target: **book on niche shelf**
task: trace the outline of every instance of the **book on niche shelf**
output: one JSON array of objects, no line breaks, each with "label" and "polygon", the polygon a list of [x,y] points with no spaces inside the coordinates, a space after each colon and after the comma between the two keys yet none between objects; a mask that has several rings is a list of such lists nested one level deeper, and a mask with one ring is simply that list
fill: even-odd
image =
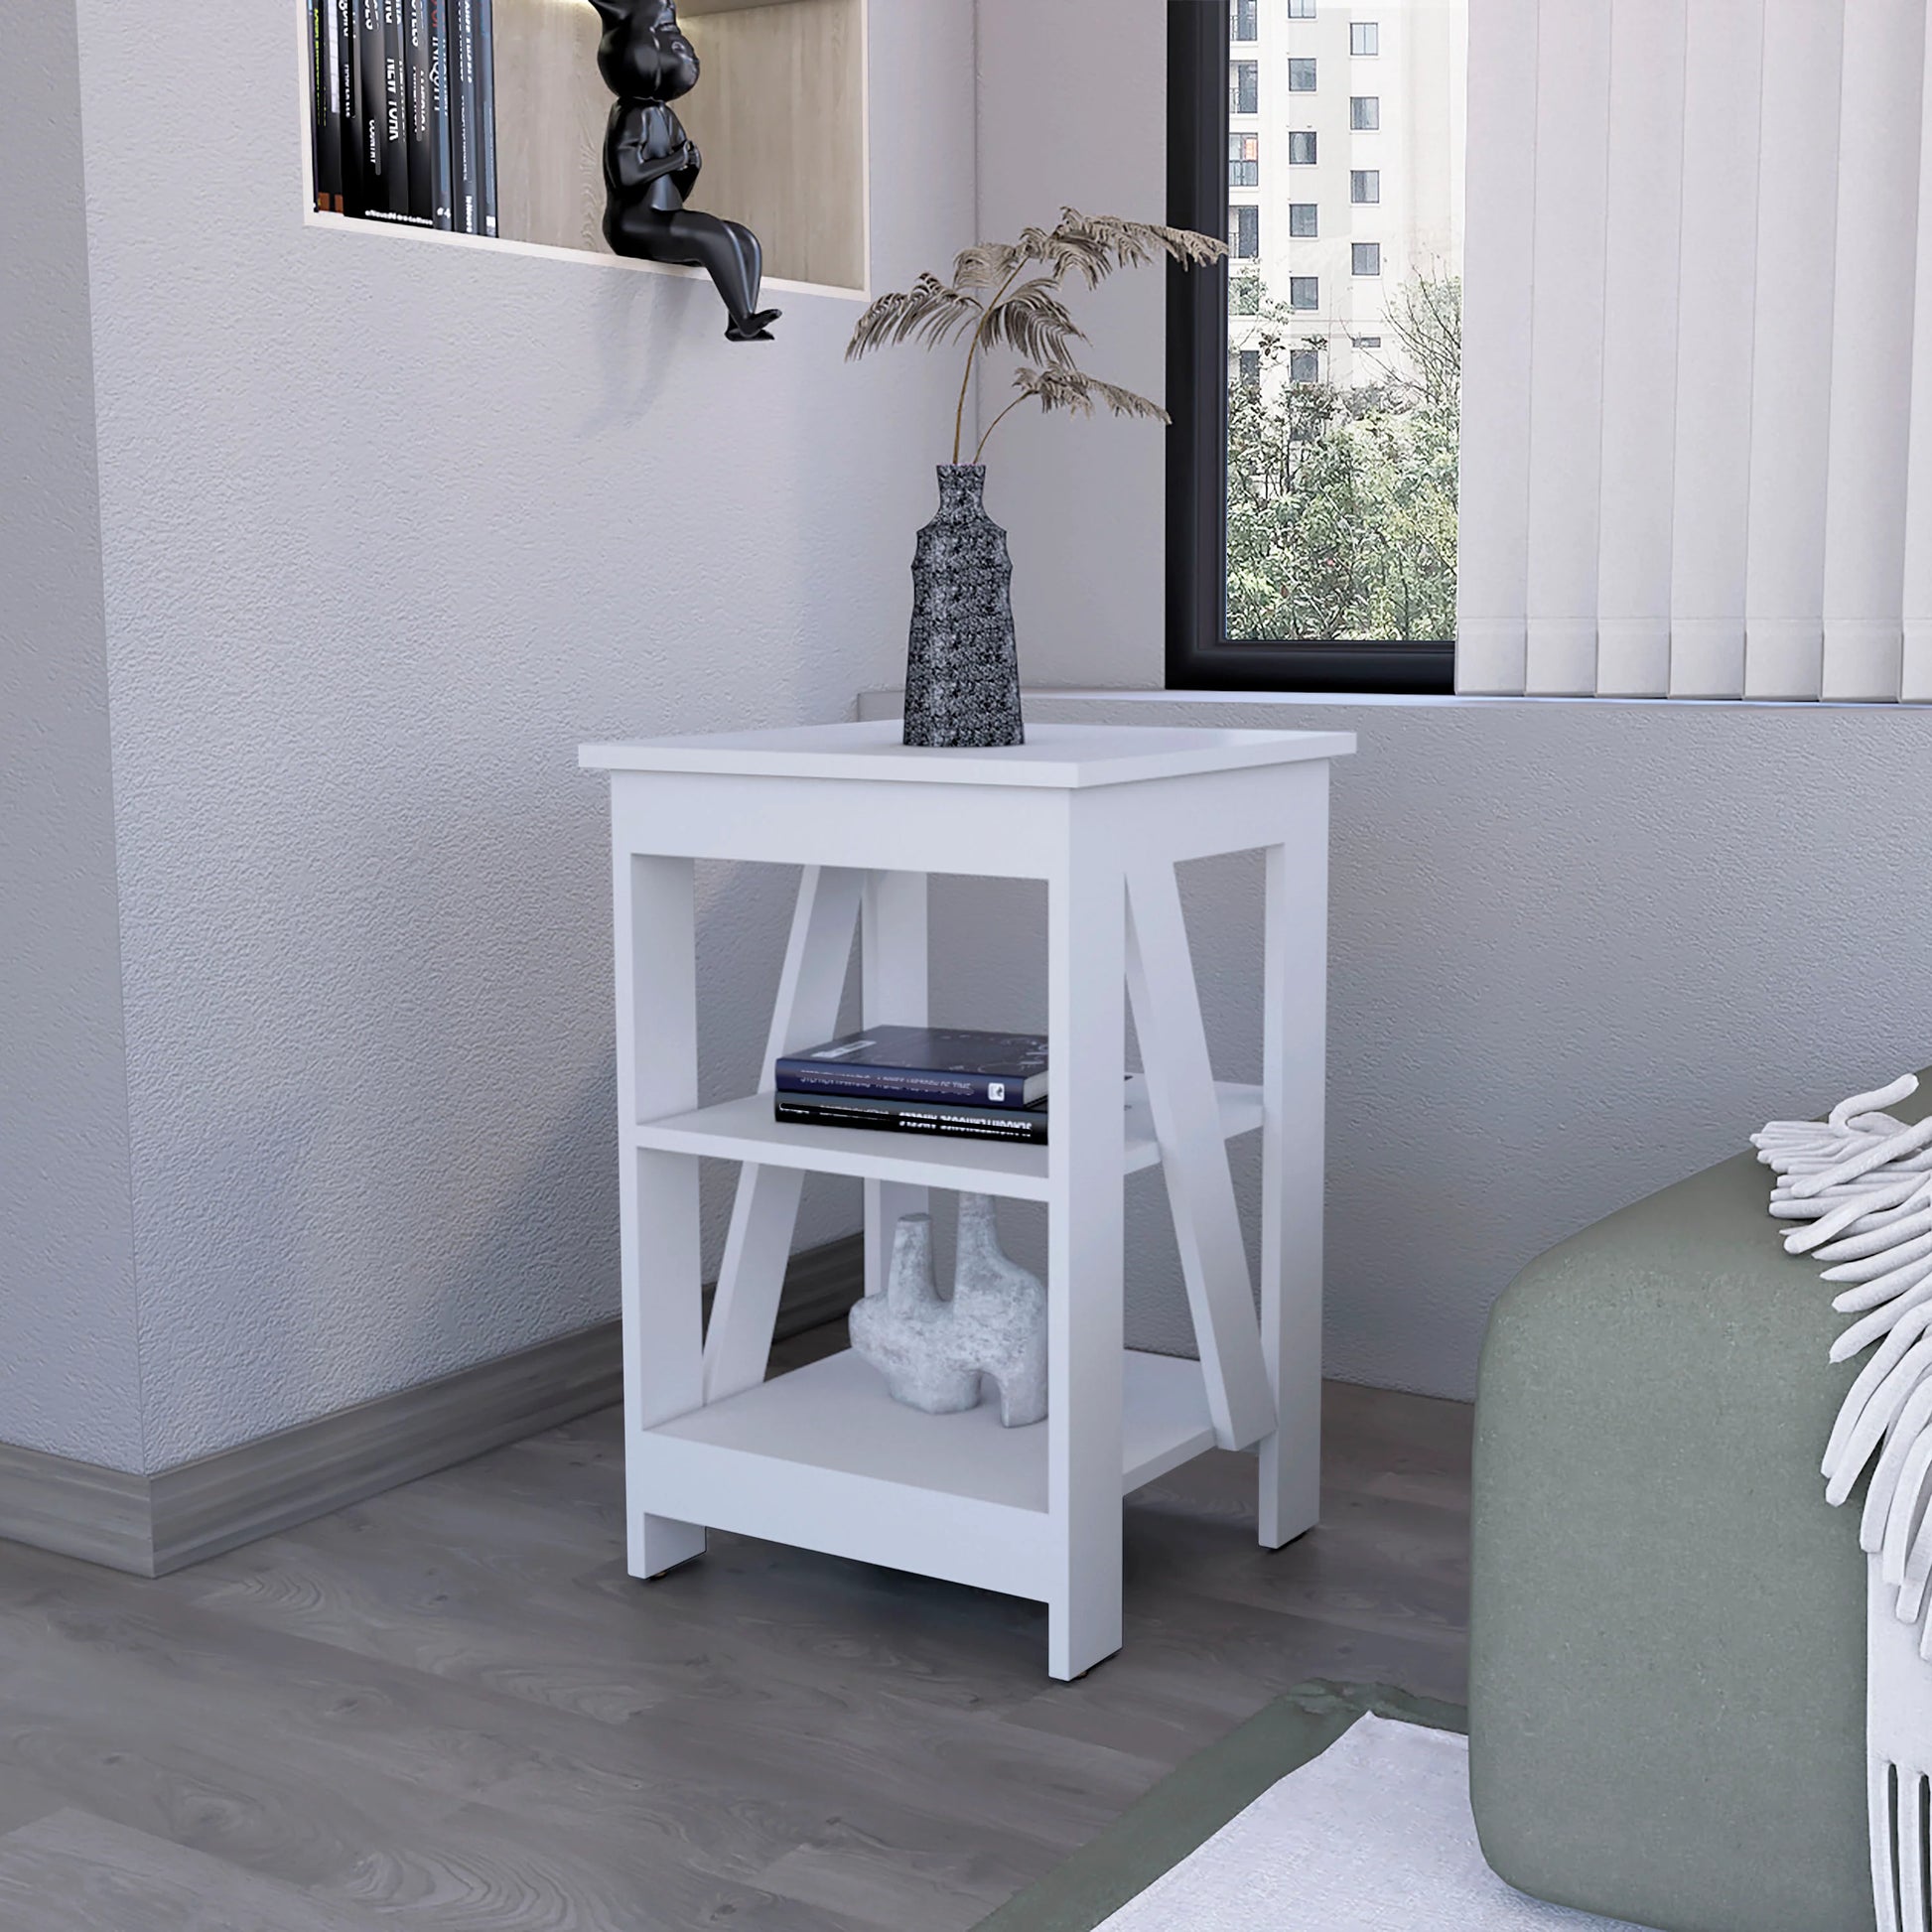
[{"label": "book on niche shelf", "polygon": [[491,0],[307,0],[312,73],[311,110],[316,208],[401,224],[494,235],[497,228]]}]

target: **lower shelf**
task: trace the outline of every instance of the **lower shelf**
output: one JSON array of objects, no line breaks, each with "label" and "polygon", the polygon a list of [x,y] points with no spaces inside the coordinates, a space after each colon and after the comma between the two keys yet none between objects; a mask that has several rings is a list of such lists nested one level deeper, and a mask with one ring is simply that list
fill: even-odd
[{"label": "lower shelf", "polygon": [[[633,1440],[627,1461],[632,1509],[1028,1596],[1050,1596],[1055,1546],[1048,1506],[1048,1424],[1006,1431],[992,1405],[950,1416],[928,1416],[892,1401],[876,1372],[847,1350],[650,1430]],[[1127,1493],[1215,1446],[1199,1363],[1128,1350],[1123,1357],[1122,1488]]]},{"label": "lower shelf", "polygon": [[[1047,1425],[1005,1430],[993,1402],[953,1415],[931,1416],[893,1401],[878,1373],[848,1349],[655,1429],[650,1436],[870,1477],[943,1495],[964,1496],[1043,1512],[1047,1507]],[[1123,1490],[1129,1492],[1214,1445],[1200,1366],[1195,1361],[1131,1351],[1124,1356],[1123,1421]]]}]

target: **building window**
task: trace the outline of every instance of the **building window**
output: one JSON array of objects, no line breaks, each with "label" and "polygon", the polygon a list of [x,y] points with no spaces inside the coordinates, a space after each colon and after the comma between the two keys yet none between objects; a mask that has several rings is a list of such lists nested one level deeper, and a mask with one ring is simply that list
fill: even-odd
[{"label": "building window", "polygon": [[1380,349],[1382,345],[1382,338],[1378,336],[1361,336],[1351,338],[1351,345],[1357,349]]},{"label": "building window", "polygon": [[1238,356],[1239,381],[1244,388],[1258,389],[1260,385],[1261,365],[1261,355],[1258,349],[1241,349]]},{"label": "building window", "polygon": [[1315,0],[1288,0],[1287,15],[1290,20],[1311,20],[1316,17]]},{"label": "building window", "polygon": [[1289,370],[1291,382],[1310,384],[1320,380],[1319,351],[1311,346],[1291,349]]},{"label": "building window", "polygon": [[1374,205],[1380,203],[1380,171],[1371,169],[1350,171],[1350,198],[1353,205]]},{"label": "building window", "polygon": [[1319,279],[1314,276],[1291,276],[1289,280],[1289,305],[1292,310],[1303,311],[1313,311],[1319,308]]},{"label": "building window", "polygon": [[1381,251],[1379,242],[1358,242],[1351,243],[1351,274],[1357,277],[1375,277],[1381,275]]},{"label": "building window", "polygon": [[1351,22],[1350,29],[1350,54],[1356,57],[1374,57],[1379,55],[1379,22]]},{"label": "building window", "polygon": [[1317,137],[1313,131],[1300,130],[1289,132],[1289,165],[1294,166],[1314,166],[1317,162]]},{"label": "building window", "polygon": [[1253,270],[1243,270],[1230,277],[1229,311],[1232,316],[1243,317],[1259,316],[1262,290],[1259,273]]},{"label": "building window", "polygon": [[1232,207],[1228,212],[1228,230],[1234,256],[1238,259],[1251,260],[1260,256],[1260,210],[1256,206]]},{"label": "building window", "polygon": [[1311,203],[1290,203],[1289,207],[1289,231],[1292,239],[1318,239],[1318,205]]},{"label": "building window", "polygon": [[1229,188],[1234,189],[1252,189],[1259,186],[1259,137],[1257,133],[1234,131],[1229,135]]},{"label": "building window", "polygon": [[1351,96],[1350,101],[1350,126],[1352,131],[1378,131],[1380,127],[1380,107],[1379,96]]},{"label": "building window", "polygon": [[1291,93],[1309,93],[1316,91],[1316,60],[1310,58],[1291,58],[1288,63],[1288,86]]},{"label": "building window", "polygon": [[1259,0],[1231,0],[1231,39],[1238,43],[1252,43],[1258,39],[1258,10]]},{"label": "building window", "polygon": [[1229,91],[1230,111],[1237,114],[1255,114],[1259,112],[1258,62],[1245,60],[1230,63],[1230,87]]}]

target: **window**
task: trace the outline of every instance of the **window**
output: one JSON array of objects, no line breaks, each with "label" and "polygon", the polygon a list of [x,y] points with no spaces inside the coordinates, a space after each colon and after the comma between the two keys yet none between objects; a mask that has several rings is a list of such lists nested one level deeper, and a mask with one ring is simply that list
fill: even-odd
[{"label": "window", "polygon": [[1364,22],[1353,22],[1350,26],[1350,54],[1355,57],[1374,57],[1379,55],[1379,25],[1376,21]]},{"label": "window", "polygon": [[1353,205],[1376,205],[1380,203],[1380,170],[1352,170],[1350,174],[1350,200]]},{"label": "window", "polygon": [[1230,132],[1229,143],[1229,171],[1228,184],[1231,189],[1254,188],[1259,187],[1259,136],[1256,132]]},{"label": "window", "polygon": [[1242,349],[1238,355],[1238,380],[1244,388],[1256,389],[1260,387],[1261,355],[1258,349]]},{"label": "window", "polygon": [[[1386,55],[1399,64],[1345,86],[1333,67],[1345,26],[1376,27],[1337,3],[1317,7],[1335,50],[1290,39],[1295,55],[1322,53],[1334,111],[1329,142],[1380,138],[1359,120],[1405,131],[1400,180],[1379,203],[1353,200],[1354,161],[1378,159],[1375,149],[1328,155],[1334,183],[1315,173],[1270,176],[1266,234],[1254,190],[1229,193],[1230,131],[1258,126],[1229,119],[1231,57],[1231,13],[1220,1],[1169,0],[1171,221],[1228,235],[1240,257],[1227,274],[1173,276],[1165,400],[1173,417],[1168,464],[1168,682],[1176,689],[1449,692],[1454,684],[1461,207],[1450,129],[1460,125],[1467,0],[1437,0],[1413,10]],[[1316,163],[1315,113],[1281,114],[1287,79],[1272,51],[1282,20],[1309,17],[1297,0],[1263,0],[1274,127],[1269,167]],[[1379,30],[1344,43],[1382,56]]]},{"label": "window", "polygon": [[1316,17],[1315,0],[1288,0],[1287,14],[1290,19],[1311,20]]},{"label": "window", "polygon": [[1239,114],[1255,114],[1259,112],[1258,63],[1253,61],[1235,61],[1230,64],[1230,86],[1229,97],[1230,111]]},{"label": "window", "polygon": [[1350,126],[1352,131],[1380,131],[1380,96],[1350,96]]},{"label": "window", "polygon": [[1288,63],[1288,86],[1291,93],[1308,93],[1316,91],[1316,61],[1311,58],[1291,58]]},{"label": "window", "polygon": [[1252,43],[1258,39],[1258,0],[1231,0],[1231,39],[1238,43]]}]

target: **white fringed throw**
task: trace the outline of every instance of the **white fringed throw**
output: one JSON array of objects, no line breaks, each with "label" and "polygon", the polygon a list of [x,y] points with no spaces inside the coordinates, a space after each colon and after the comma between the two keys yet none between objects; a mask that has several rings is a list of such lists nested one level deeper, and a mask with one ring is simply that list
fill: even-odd
[{"label": "white fringed throw", "polygon": [[1822,1464],[1830,1503],[1844,1504],[1868,1466],[1871,1472],[1860,1533],[1867,1558],[1867,1776],[1874,1902],[1878,1932],[1932,1932],[1932,1873],[1928,1873],[1927,1806],[1932,1766],[1932,1621],[1927,1615],[1932,1570],[1932,1118],[1909,1127],[1880,1110],[1917,1091],[1917,1077],[1908,1075],[1877,1091],[1853,1096],[1833,1109],[1826,1122],[1774,1121],[1752,1138],[1760,1159],[1780,1175],[1769,1203],[1772,1215],[1797,1224],[1784,1235],[1786,1250],[1827,1263],[1824,1280],[1842,1286],[1833,1308],[1856,1318],[1832,1347],[1831,1360],[1841,1363],[1877,1344],[1842,1407]]}]

